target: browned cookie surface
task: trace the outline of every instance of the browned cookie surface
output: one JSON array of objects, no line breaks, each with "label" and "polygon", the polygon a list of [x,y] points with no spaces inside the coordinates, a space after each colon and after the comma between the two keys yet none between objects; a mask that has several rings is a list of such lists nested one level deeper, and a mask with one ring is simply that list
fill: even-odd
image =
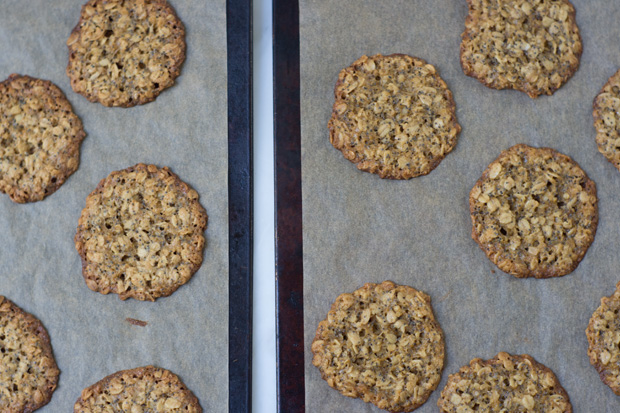
[{"label": "browned cookie surface", "polygon": [[31,412],[47,404],[50,400],[57,385],[59,373],[52,351],[49,336],[40,321],[30,314],[25,312],[5,297],[0,296],[0,345],[2,365],[0,372],[0,411],[16,413]]},{"label": "browned cookie surface", "polygon": [[106,377],[95,384],[83,390],[80,398],[75,402],[74,413],[99,412],[103,413],[114,412],[125,412],[129,413],[140,412],[171,412],[198,413],[203,412],[196,397],[175,374],[165,369],[149,366],[134,369],[121,371]]},{"label": "browned cookie surface", "polygon": [[591,363],[597,370],[600,376],[601,380],[613,390],[615,394],[620,395],[620,315],[620,283],[617,283],[615,291],[612,296],[601,298],[601,304],[593,314],[586,330],[586,334],[589,343],[588,354]]},{"label": "browned cookie surface", "polygon": [[594,239],[598,222],[598,212],[596,186],[579,166],[569,157],[549,148],[535,148],[520,143],[504,151],[485,171],[471,191],[469,200],[472,223],[472,236],[490,260],[502,270],[518,277],[528,277],[545,278],[566,275],[576,268]]},{"label": "browned cookie surface", "polygon": [[525,412],[548,413],[572,413],[572,407],[568,396],[551,370],[538,362],[528,355],[511,355],[501,351],[495,358],[484,361],[478,358],[471,361],[469,365],[461,368],[458,373],[450,375],[438,401],[438,405],[442,413],[501,412],[510,413]]},{"label": "browned cookie surface", "polygon": [[607,82],[595,99],[593,107],[594,125],[597,132],[596,139],[599,151],[620,171],[620,71],[619,69]]},{"label": "browned cookie surface", "polygon": [[405,179],[427,174],[434,169],[455,146],[460,128],[455,115],[455,105],[450,91],[433,66],[420,59],[405,55],[395,54],[387,56],[377,55],[369,57],[364,56],[340,72],[335,89],[335,101],[329,125],[331,144],[361,170],[377,174],[382,178]]},{"label": "browned cookie surface", "polygon": [[567,81],[577,71],[582,51],[582,43],[575,17],[575,9],[568,0],[468,0],[469,9],[461,44],[461,64],[465,73],[492,88],[499,89],[511,88],[522,91],[534,98],[542,94],[550,95]]},{"label": "browned cookie surface", "polygon": [[153,165],[140,164],[123,170],[114,172],[100,182],[98,186],[86,199],[86,206],[82,212],[75,238],[75,245],[82,259],[83,276],[90,289],[106,294],[110,292],[117,293],[123,300],[130,297],[142,300],[154,300],[159,297],[169,295],[188,281],[201,265],[205,240],[203,233],[207,224],[207,214],[199,202],[197,193],[167,168],[159,168]]},{"label": "browned cookie surface", "polygon": [[408,286],[398,286],[388,280],[380,284],[369,283],[352,293],[340,295],[333,304],[325,320],[320,322],[312,346],[313,362],[329,385],[346,396],[360,398],[390,412],[410,412],[424,403],[439,383],[444,361],[444,345],[443,332],[434,317],[429,296]]},{"label": "browned cookie surface", "polygon": [[67,70],[74,91],[83,95],[91,101],[101,103],[106,106],[117,106],[128,107],[149,102],[155,99],[161,91],[171,86],[180,73],[180,68],[185,58],[185,30],[184,26],[166,0],[91,0],[83,6],[80,19],[67,41],[69,49],[69,62]]},{"label": "browned cookie surface", "polygon": [[80,145],[85,136],[81,121],[73,111],[70,104],[59,88],[49,81],[14,74],[0,84],[0,191],[8,194],[13,201],[20,203],[38,201],[55,192],[78,167]]}]

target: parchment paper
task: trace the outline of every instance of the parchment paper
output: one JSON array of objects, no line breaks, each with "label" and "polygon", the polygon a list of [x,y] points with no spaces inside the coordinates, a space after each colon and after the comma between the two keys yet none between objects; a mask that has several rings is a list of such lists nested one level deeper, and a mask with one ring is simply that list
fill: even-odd
[{"label": "parchment paper", "polygon": [[[226,16],[224,0],[195,1],[171,0],[172,4],[186,28],[187,57],[175,86],[161,93],[153,103],[128,109],[102,107],[73,92],[65,72],[68,59],[66,40],[79,19],[81,6],[87,0],[1,0],[0,5],[0,78],[5,79],[10,73],[20,73],[51,80],[62,89],[83,122],[87,135],[82,145],[80,167],[57,192],[41,202],[23,205],[14,204],[6,195],[0,195],[0,292],[40,319],[48,330],[56,359],[61,371],[58,387],[49,405],[40,412],[70,412],[82,389],[119,370],[152,364],[169,369],[178,375],[195,394],[206,412],[223,412],[227,410],[228,390],[228,272]],[[81,274],[81,263],[73,242],[78,220],[87,196],[109,172],[132,166],[140,162],[167,166],[195,189],[209,216],[203,265],[190,281],[169,297],[154,302],[122,301],[114,293],[106,296],[87,289]],[[134,326],[124,320],[128,317],[148,321],[145,327]]]},{"label": "parchment paper", "polygon": [[[602,383],[588,359],[585,329],[602,296],[611,295],[620,277],[619,231],[620,213],[620,173],[597,151],[592,116],[592,100],[620,64],[620,6],[610,0],[573,0],[584,45],[580,68],[574,77],[552,96],[532,100],[522,92],[493,90],[464,75],[459,63],[459,45],[467,10],[466,0],[300,0],[301,62],[305,344],[306,366],[306,407],[308,412],[379,412],[374,406],[343,396],[329,387],[312,364],[310,346],[318,324],[339,294],[357,289],[365,283],[388,279],[423,290],[432,297],[435,314],[445,333],[447,354],[441,384],[419,412],[437,412],[436,402],[448,376],[475,357],[492,358],[500,351],[530,355],[553,370],[569,394],[575,412],[620,412],[620,398]],[[498,270],[472,239],[468,202],[469,192],[485,168],[505,149],[521,142],[536,146],[549,146],[572,157],[598,185],[600,222],[594,242],[576,271],[557,280],[517,279]],[[454,94],[458,119],[463,128],[456,149],[429,175],[407,181],[388,181],[358,170],[330,145],[327,124],[334,99],[333,90],[339,71],[364,54],[407,53],[424,59],[435,66]]]}]

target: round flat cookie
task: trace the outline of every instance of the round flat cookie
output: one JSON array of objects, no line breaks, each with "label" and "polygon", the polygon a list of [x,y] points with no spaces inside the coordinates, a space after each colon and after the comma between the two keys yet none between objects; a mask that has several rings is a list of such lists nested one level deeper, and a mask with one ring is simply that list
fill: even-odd
[{"label": "round flat cookie", "polygon": [[48,334],[41,322],[30,314],[25,312],[5,297],[0,296],[0,348],[2,355],[2,367],[0,374],[0,411],[17,413],[32,412],[49,403],[58,383],[59,371],[55,362]]},{"label": "round flat cookie", "polygon": [[620,171],[620,71],[619,69],[608,81],[594,100],[593,109],[594,125],[597,132],[596,139],[599,151]]},{"label": "round flat cookie", "polygon": [[106,106],[129,107],[153,101],[161,91],[173,85],[175,78],[179,76],[181,66],[185,58],[185,30],[184,26],[166,0],[91,0],[83,6],[80,19],[67,41],[69,49],[69,60],[67,71],[73,90],[83,95],[92,102],[98,102]]},{"label": "round flat cookie", "polygon": [[567,81],[578,69],[582,52],[582,43],[575,17],[575,9],[568,0],[501,0],[468,0],[469,10],[462,39],[460,57],[462,67],[466,75],[476,78],[486,86],[496,89],[515,89],[527,93],[532,99],[542,94],[551,95]]},{"label": "round flat cookie", "polygon": [[136,299],[153,301],[159,297],[170,295],[189,280],[201,265],[205,240],[203,233],[207,224],[207,214],[199,202],[197,192],[182,181],[166,167],[160,169],[153,165],[139,164],[124,170],[114,172],[100,182],[96,189],[88,197],[80,218],[75,241],[76,248],[82,259],[82,272],[87,285],[91,290],[106,294],[112,292],[118,294],[122,300],[131,297]]},{"label": "round flat cookie", "polygon": [[586,330],[586,334],[589,343],[588,354],[591,364],[595,367],[599,374],[602,381],[612,389],[615,394],[620,396],[620,349],[618,344],[620,341],[620,283],[617,283],[615,291],[612,296],[601,298],[601,304],[593,314]]},{"label": "round flat cookie", "polygon": [[328,125],[332,145],[343,153],[344,157],[355,164],[358,169],[376,174],[382,178],[397,179],[408,179],[430,173],[454,147],[461,128],[456,119],[454,102],[452,94],[433,66],[418,58],[400,54],[386,56],[378,55],[369,57],[363,56],[351,65],[340,72],[335,88],[335,101]]},{"label": "round flat cookie", "polygon": [[430,298],[424,293],[407,286],[398,286],[388,280],[380,284],[369,283],[350,294],[341,294],[333,304],[325,320],[320,322],[311,348],[313,355],[313,364],[318,367],[324,380],[343,395],[360,398],[390,412],[410,412],[422,405],[436,388],[440,380],[444,362],[444,343],[443,332],[434,317]]},{"label": "round flat cookie", "polygon": [[501,351],[494,359],[484,361],[478,358],[472,360],[469,365],[461,368],[458,373],[450,375],[438,401],[438,407],[442,413],[499,412],[512,413],[524,412],[547,413],[572,413],[572,408],[568,395],[550,369],[536,361],[528,355],[511,355]]},{"label": "round flat cookie", "polygon": [[105,378],[82,391],[81,396],[74,405],[74,413],[141,412],[168,412],[201,413],[202,409],[196,397],[175,374],[165,369],[152,366],[147,366],[128,370],[120,371]]},{"label": "round flat cookie", "polygon": [[80,145],[85,136],[81,121],[74,113],[70,104],[60,89],[51,82],[30,77],[13,74],[0,84],[0,191],[8,194],[13,201],[20,203],[38,201],[55,192],[78,167]]},{"label": "round flat cookie", "polygon": [[598,209],[595,183],[589,179],[583,170],[569,157],[549,148],[535,148],[520,143],[504,151],[486,170],[470,192],[469,202],[473,229],[472,236],[490,260],[503,271],[518,277],[548,278],[566,275],[576,268],[594,239],[598,222]]}]

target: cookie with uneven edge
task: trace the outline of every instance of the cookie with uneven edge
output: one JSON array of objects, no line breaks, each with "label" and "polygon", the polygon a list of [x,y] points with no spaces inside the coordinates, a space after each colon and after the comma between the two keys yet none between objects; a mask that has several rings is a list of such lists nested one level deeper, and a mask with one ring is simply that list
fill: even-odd
[{"label": "cookie with uneven edge", "polygon": [[472,223],[472,237],[491,261],[503,271],[520,278],[525,277],[545,278],[563,276],[573,271],[582,259],[594,239],[598,223],[598,211],[596,186],[573,159],[550,148],[535,148],[520,143],[504,151],[486,170],[470,192],[469,200]]},{"label": "cookie with uneven edge", "polygon": [[14,201],[20,203],[39,201],[56,191],[78,167],[80,145],[85,136],[81,121],[73,111],[69,102],[59,88],[51,82],[17,74],[13,74],[0,84],[0,191],[6,193]]},{"label": "cookie with uneven edge", "polygon": [[340,72],[335,88],[335,99],[331,118],[328,124],[331,144],[361,170],[377,174],[382,178],[397,179],[408,179],[430,173],[455,146],[461,128],[456,119],[454,102],[452,94],[433,66],[418,58],[400,54],[385,56],[379,54],[371,57],[364,56]]},{"label": "cookie with uneven edge", "polygon": [[76,248],[82,259],[82,272],[87,285],[92,290],[103,294],[116,293],[123,300],[130,298],[153,301],[159,297],[170,295],[189,280],[201,265],[205,241],[204,234],[207,223],[207,214],[199,202],[199,195],[166,167],[160,168],[153,165],[139,164],[124,170],[114,172],[100,182],[96,189],[87,198],[85,207],[80,217],[75,241]]},{"label": "cookie with uneven edge", "polygon": [[202,409],[196,397],[175,374],[165,369],[152,366],[147,366],[128,370],[120,371],[105,378],[82,391],[81,396],[74,405],[74,413],[141,412],[168,412],[201,413]]},{"label": "cookie with uneven edge", "polygon": [[81,94],[92,102],[98,102],[106,106],[129,107],[153,101],[163,90],[171,86],[179,75],[181,66],[184,61],[186,48],[184,26],[166,0],[91,0],[82,7],[80,20],[67,41],[69,52],[69,62],[66,70],[74,91]]},{"label": "cookie with uneven edge", "polygon": [[521,412],[550,413],[572,413],[572,408],[568,395],[550,369],[536,361],[528,355],[511,355],[501,351],[495,358],[484,361],[478,358],[472,360],[469,365],[461,368],[458,373],[450,375],[438,401],[438,407],[442,413],[464,413],[477,411],[514,413]]},{"label": "cookie with uneven edge", "polygon": [[615,394],[620,396],[620,349],[618,345],[620,341],[620,283],[617,283],[615,292],[609,297],[602,297],[601,304],[593,314],[586,330],[586,334],[589,343],[588,354],[591,364],[595,367],[599,374],[601,379],[606,385],[610,387]]},{"label": "cookie with uneven edge", "polygon": [[345,396],[362,399],[390,412],[411,412],[423,404],[438,385],[443,367],[445,347],[443,333],[434,316],[429,295],[407,286],[399,286],[388,280],[380,284],[368,283],[351,294],[346,293],[337,297],[325,319],[320,322],[311,348],[313,355],[313,365],[319,368],[323,379],[332,387]]},{"label": "cookie with uneven edge", "polygon": [[0,347],[2,351],[2,368],[0,372],[0,411],[20,413],[25,412],[32,412],[49,403],[58,382],[59,373],[52,351],[49,335],[40,321],[32,315],[21,309],[5,297],[0,296]]},{"label": "cookie with uneven edge", "polygon": [[596,139],[599,151],[620,171],[620,114],[620,74],[620,69],[611,77],[594,100],[593,109],[594,125],[597,132]]},{"label": "cookie with uneven edge", "polygon": [[461,65],[466,75],[476,78],[486,86],[496,89],[515,89],[527,93],[532,99],[542,94],[551,95],[567,81],[578,69],[582,52],[582,43],[575,17],[575,7],[567,0],[472,0],[468,0],[469,11],[462,37],[460,56]]}]

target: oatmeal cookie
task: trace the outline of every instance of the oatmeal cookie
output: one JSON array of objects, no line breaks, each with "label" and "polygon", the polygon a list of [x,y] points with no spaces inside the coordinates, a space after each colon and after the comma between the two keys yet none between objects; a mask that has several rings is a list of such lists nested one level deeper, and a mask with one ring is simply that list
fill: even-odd
[{"label": "oatmeal cookie", "polygon": [[595,367],[599,374],[602,381],[612,389],[615,394],[620,396],[620,349],[618,344],[620,343],[620,283],[617,283],[615,291],[612,296],[601,298],[601,304],[593,314],[586,330],[586,334],[589,343],[588,354],[591,364]]},{"label": "oatmeal cookie", "polygon": [[185,58],[185,30],[184,26],[166,0],[91,0],[83,6],[80,19],[67,41],[69,52],[69,60],[67,71],[73,90],[83,95],[92,102],[98,102],[106,106],[129,107],[153,101],[161,91],[173,85],[175,79],[179,76],[181,66]]},{"label": "oatmeal cookie", "polygon": [[490,88],[501,89],[512,88],[526,93],[533,99],[542,94],[551,95],[567,81],[578,69],[582,52],[582,43],[575,17],[575,7],[567,0],[468,0],[469,14],[466,19],[460,54],[461,65],[466,75],[473,77]]},{"label": "oatmeal cookie", "polygon": [[2,354],[2,368],[0,374],[0,411],[20,413],[32,412],[49,403],[58,383],[59,371],[55,362],[48,334],[41,322],[30,314],[25,312],[5,297],[0,296],[0,347]]},{"label": "oatmeal cookie", "polygon": [[550,148],[535,148],[520,143],[505,151],[487,168],[470,193],[469,201],[472,224],[472,236],[490,260],[503,271],[518,277],[548,278],[566,275],[576,268],[594,239],[598,222],[598,213],[596,185],[572,159]]},{"label": "oatmeal cookie", "polygon": [[56,191],[78,167],[80,145],[85,136],[81,121],[73,111],[70,104],[60,89],[49,81],[13,74],[0,84],[0,191],[8,194],[13,201],[20,203],[39,201]]},{"label": "oatmeal cookie", "polygon": [[152,366],[147,366],[128,370],[120,371],[105,378],[82,391],[81,396],[74,405],[74,413],[123,412],[168,412],[201,413],[202,409],[196,397],[175,374],[165,369]]},{"label": "oatmeal cookie", "polygon": [[599,151],[620,171],[620,71],[619,69],[608,81],[594,100],[593,109],[594,125],[597,132],[596,139]]},{"label": "oatmeal cookie", "polygon": [[96,189],[88,196],[80,218],[75,241],[76,248],[82,259],[82,269],[84,278],[88,287],[103,294],[116,293],[123,300],[130,297],[140,300],[154,301],[158,297],[170,295],[189,280],[201,265],[205,240],[203,233],[207,224],[207,214],[199,202],[197,192],[182,181],[166,167],[160,169],[153,165],[140,164],[123,170],[114,172],[100,182]]},{"label": "oatmeal cookie", "polygon": [[430,173],[455,146],[461,128],[456,119],[454,102],[452,94],[433,66],[418,58],[400,54],[386,56],[378,55],[369,57],[363,56],[351,65],[340,72],[335,88],[335,101],[329,125],[331,144],[343,153],[344,157],[355,164],[358,169],[376,174],[382,178],[397,179],[408,179]]},{"label": "oatmeal cookie", "polygon": [[485,361],[478,358],[472,360],[469,365],[461,368],[458,373],[450,375],[438,401],[438,406],[442,413],[462,413],[478,411],[515,413],[520,412],[553,413],[572,413],[572,408],[568,395],[550,369],[536,361],[528,355],[511,355],[501,351],[495,358]]},{"label": "oatmeal cookie", "polygon": [[434,316],[429,296],[408,286],[398,286],[388,280],[380,284],[369,283],[350,294],[341,294],[333,304],[325,320],[320,322],[311,348],[313,355],[313,364],[318,367],[324,380],[345,396],[360,398],[390,412],[410,412],[422,405],[439,384],[444,362],[444,335]]}]

